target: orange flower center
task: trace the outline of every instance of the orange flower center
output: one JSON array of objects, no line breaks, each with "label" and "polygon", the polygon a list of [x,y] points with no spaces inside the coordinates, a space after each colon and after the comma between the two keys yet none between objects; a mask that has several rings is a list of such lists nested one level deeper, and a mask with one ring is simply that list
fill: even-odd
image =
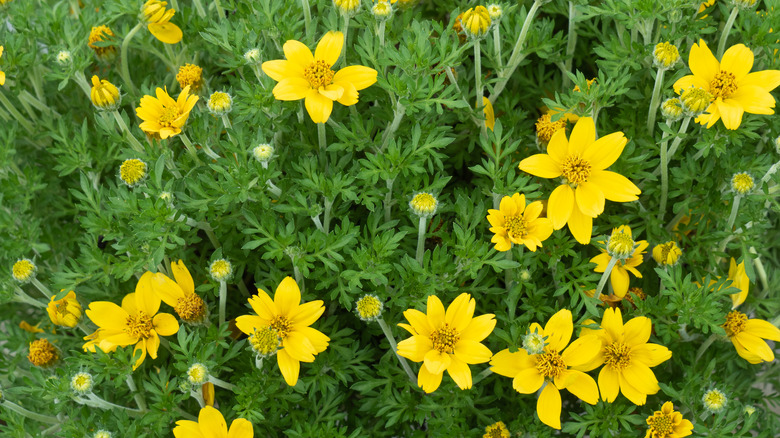
[{"label": "orange flower center", "polygon": [[629,366],[631,362],[630,351],[629,347],[623,343],[616,342],[606,347],[604,351],[604,356],[605,364],[610,366],[616,370],[621,370]]},{"label": "orange flower center", "polygon": [[583,159],[577,154],[567,156],[562,164],[563,176],[569,184],[577,185],[586,182],[591,172],[591,166],[589,162]]},{"label": "orange flower center", "polygon": [[731,337],[735,336],[744,330],[748,319],[744,313],[734,310],[727,315],[726,320],[722,327],[724,328],[728,336]]},{"label": "orange flower center", "polygon": [[287,336],[289,332],[293,329],[291,321],[284,316],[279,315],[275,317],[271,320],[270,327],[274,329],[278,332],[278,336],[283,339]]},{"label": "orange flower center", "polygon": [[153,328],[152,318],[142,311],[138,311],[137,315],[132,315],[127,318],[125,332],[130,336],[141,339],[145,339],[151,336],[151,332]]},{"label": "orange flower center", "polygon": [[433,348],[441,353],[454,353],[454,346],[459,340],[459,334],[452,326],[451,328],[446,322],[442,327],[432,332],[430,337],[433,344]]},{"label": "orange flower center", "polygon": [[527,233],[527,224],[523,217],[518,215],[519,216],[511,216],[506,218],[505,227],[508,233],[513,237],[520,238],[524,238]]},{"label": "orange flower center", "polygon": [[710,84],[710,93],[716,98],[720,97],[724,99],[730,97],[737,89],[736,79],[734,74],[727,71],[720,70]]},{"label": "orange flower center", "polygon": [[181,111],[178,106],[173,106],[171,107],[164,107],[163,111],[159,118],[159,124],[166,127],[172,127],[172,123],[182,115]]},{"label": "orange flower center", "polygon": [[331,65],[322,60],[316,60],[304,69],[304,77],[314,89],[318,89],[327,85],[331,84],[335,72],[331,69]]},{"label": "orange flower center", "polygon": [[646,421],[650,428],[650,437],[655,438],[666,438],[671,436],[674,431],[671,416],[657,410],[652,417],[648,417]]},{"label": "orange flower center", "polygon": [[543,377],[550,378],[555,378],[562,374],[567,368],[565,362],[556,350],[551,349],[537,356],[536,368]]},{"label": "orange flower center", "polygon": [[53,365],[59,358],[59,354],[56,348],[46,339],[38,339],[30,343],[28,359],[33,365],[40,367],[47,367]]},{"label": "orange flower center", "polygon": [[179,316],[185,321],[190,322],[200,322],[205,315],[206,309],[204,301],[197,295],[193,293],[192,294],[188,293],[178,299],[177,303],[174,309]]}]

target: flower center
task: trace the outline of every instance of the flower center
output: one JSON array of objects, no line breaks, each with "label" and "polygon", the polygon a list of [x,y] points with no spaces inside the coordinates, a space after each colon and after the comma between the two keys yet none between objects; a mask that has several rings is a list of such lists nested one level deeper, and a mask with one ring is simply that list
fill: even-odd
[{"label": "flower center", "polygon": [[545,143],[549,142],[551,138],[557,131],[566,127],[566,119],[562,117],[562,118],[552,123],[550,114],[543,114],[537,121],[535,125],[537,132],[537,139],[541,142]]},{"label": "flower center", "polygon": [[744,330],[747,321],[747,317],[744,313],[734,310],[727,315],[726,320],[722,327],[724,328],[728,336],[731,337],[735,336]]},{"label": "flower center", "polygon": [[321,60],[316,60],[304,69],[304,77],[310,84],[312,88],[317,89],[332,83],[332,79],[335,73],[325,61]]},{"label": "flower center", "polygon": [[527,233],[527,224],[522,216],[511,216],[506,218],[505,227],[512,237],[519,238],[524,238]]},{"label": "flower center", "polygon": [[544,353],[537,356],[536,368],[543,377],[550,378],[555,378],[565,371],[567,367],[564,361],[558,352],[554,349],[550,349]]},{"label": "flower center", "polygon": [[459,334],[452,326],[451,328],[446,322],[441,328],[432,332],[430,336],[433,344],[433,348],[442,353],[454,353],[454,346],[459,340]]},{"label": "flower center", "polygon": [[255,330],[253,334],[249,337],[249,341],[257,355],[261,357],[267,357],[276,353],[280,345],[280,332],[271,326],[266,326]]},{"label": "flower center", "polygon": [[153,328],[152,318],[144,313],[143,311],[138,311],[137,315],[132,315],[127,318],[125,332],[130,336],[141,339],[145,339],[149,337]]},{"label": "flower center", "polygon": [[179,298],[174,309],[179,316],[186,322],[201,322],[206,313],[206,307],[204,301],[196,294],[192,293],[188,293]]},{"label": "flower center", "polygon": [[34,365],[40,367],[47,367],[54,364],[59,358],[58,350],[46,339],[37,339],[31,343],[29,349],[28,360]]},{"label": "flower center", "polygon": [[180,109],[176,105],[171,107],[164,107],[163,111],[159,118],[159,124],[165,127],[172,127],[172,122],[179,118],[182,114]]},{"label": "flower center", "polygon": [[292,329],[292,325],[290,321],[284,316],[279,316],[274,317],[271,321],[270,327],[278,332],[278,337],[284,339]]},{"label": "flower center", "polygon": [[650,426],[651,438],[665,438],[669,436],[673,433],[673,427],[672,420],[670,416],[659,411],[656,411],[653,416],[647,419],[647,424]]},{"label": "flower center", "polygon": [[146,163],[138,159],[129,159],[124,161],[120,168],[120,178],[127,184],[132,186],[141,181],[146,175]]},{"label": "flower center", "polygon": [[616,370],[621,370],[629,366],[631,362],[630,351],[629,347],[623,343],[616,343],[606,346],[604,353],[605,364],[610,366]]},{"label": "flower center", "polygon": [[730,72],[721,70],[716,75],[710,84],[710,93],[716,98],[720,97],[725,99],[732,95],[737,89],[736,79],[734,74]]},{"label": "flower center", "polygon": [[591,172],[591,166],[589,162],[579,157],[579,155],[575,154],[573,155],[569,155],[564,161],[562,165],[563,171],[563,176],[569,184],[577,185],[586,182]]}]

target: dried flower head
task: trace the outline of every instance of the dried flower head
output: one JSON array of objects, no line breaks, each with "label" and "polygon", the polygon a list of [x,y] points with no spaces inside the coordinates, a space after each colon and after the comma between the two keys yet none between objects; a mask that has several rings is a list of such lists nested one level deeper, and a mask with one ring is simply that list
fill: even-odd
[{"label": "dried flower head", "polygon": [[44,338],[37,339],[30,343],[28,356],[27,357],[30,363],[38,367],[47,368],[55,365],[60,358],[59,350],[50,342]]},{"label": "dried flower head", "polygon": [[114,60],[118,51],[114,45],[110,45],[106,46],[102,45],[97,45],[94,43],[102,42],[106,42],[112,39],[115,35],[109,27],[101,24],[100,26],[92,27],[88,41],[88,46],[93,49],[98,59],[106,62],[110,62]]}]

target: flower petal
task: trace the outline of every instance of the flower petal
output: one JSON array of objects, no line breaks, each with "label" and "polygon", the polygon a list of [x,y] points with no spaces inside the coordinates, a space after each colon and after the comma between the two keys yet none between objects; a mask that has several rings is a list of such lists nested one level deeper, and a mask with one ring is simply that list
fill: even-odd
[{"label": "flower petal", "polygon": [[701,88],[705,90],[709,90],[709,83],[704,81],[702,78],[692,75],[688,75],[679,79],[674,83],[672,87],[674,92],[679,95],[684,90],[688,88],[693,87]]},{"label": "flower petal", "polygon": [[526,369],[535,367],[535,361],[528,355],[526,351],[521,349],[518,351],[513,353],[506,349],[500,351],[493,356],[490,361],[491,371],[497,374],[508,377],[515,377],[522,371]]},{"label": "flower petal", "polygon": [[467,339],[480,342],[486,338],[493,330],[496,324],[496,320],[493,314],[484,314],[471,319],[467,327],[460,332],[461,339]]},{"label": "flower petal", "polygon": [[282,341],[282,346],[288,353],[290,357],[296,360],[304,362],[314,362],[314,357],[315,349],[312,343],[301,333],[297,331],[294,331],[287,334],[287,335]]},{"label": "flower petal", "polygon": [[628,321],[624,326],[624,330],[625,342],[627,346],[632,347],[647,343],[651,334],[651,321],[649,318],[640,316],[641,317],[635,317]]},{"label": "flower petal", "polygon": [[522,160],[519,164],[519,169],[523,171],[542,178],[556,178],[562,175],[562,167],[557,163],[548,154],[536,154]]},{"label": "flower petal", "polygon": [[603,213],[605,202],[605,198],[604,193],[600,190],[600,186],[589,182],[580,183],[575,190],[575,199],[580,211],[586,215],[594,218]]},{"label": "flower petal", "polygon": [[609,366],[604,366],[601,370],[598,377],[598,384],[601,394],[601,399],[611,404],[616,399],[620,389],[618,374]]},{"label": "flower petal", "polygon": [[559,390],[553,385],[548,383],[542,391],[537,402],[537,414],[542,422],[547,425],[556,429],[560,429],[561,427],[560,419],[561,413],[561,398]]},{"label": "flower petal", "polygon": [[434,329],[432,327],[428,321],[428,318],[425,313],[419,311],[414,309],[407,309],[403,314],[414,330],[420,335],[428,337]]},{"label": "flower petal", "polygon": [[198,423],[194,421],[184,420],[180,420],[176,422],[177,426],[173,429],[173,433],[175,438],[205,438],[201,432]]},{"label": "flower petal", "polygon": [[432,373],[427,369],[425,365],[421,365],[418,375],[418,386],[422,388],[424,392],[429,393],[433,392],[440,386],[443,374],[444,373],[440,373],[436,374]]},{"label": "flower petal", "polygon": [[577,367],[592,361],[599,353],[603,342],[595,335],[582,335],[570,344],[563,352],[561,356],[565,363],[569,367]]},{"label": "flower petal", "polygon": [[295,386],[299,377],[300,367],[300,362],[297,360],[292,358],[285,349],[283,349],[278,351],[277,356],[278,365],[286,383],[290,386]]},{"label": "flower petal", "polygon": [[274,303],[280,315],[289,316],[299,306],[301,299],[301,295],[300,290],[295,280],[288,276],[281,281],[281,282],[275,291],[274,299]]},{"label": "flower petal", "polygon": [[562,129],[555,132],[548,143],[547,152],[553,160],[558,163],[562,163],[568,154],[569,143],[565,134],[565,130]]},{"label": "flower petal", "polygon": [[720,64],[706,44],[701,38],[698,44],[693,44],[690,51],[689,60],[689,68],[694,75],[708,84],[711,83],[715,76],[720,71]]},{"label": "flower petal", "polygon": [[343,91],[342,95],[336,101],[345,106],[350,106],[355,104],[358,102],[359,94],[357,90],[352,82],[343,81],[335,82],[332,85],[341,87]]},{"label": "flower petal", "polygon": [[85,313],[91,321],[101,328],[122,331],[126,326],[126,322],[130,315],[121,307],[114,303],[106,301],[98,301],[90,303],[88,308]]},{"label": "flower petal", "polygon": [[179,329],[179,325],[176,319],[173,315],[166,313],[160,313],[155,315],[153,319],[153,324],[155,331],[159,334],[163,336],[169,336],[177,333]]},{"label": "flower petal", "polygon": [[608,336],[609,343],[616,342],[623,342],[624,338],[624,328],[623,324],[622,313],[619,308],[610,308],[605,311],[602,319],[601,326],[605,331]]},{"label": "flower petal", "polygon": [[304,44],[295,40],[287,40],[283,46],[283,50],[286,58],[290,63],[296,64],[298,68],[302,70],[304,69],[314,62],[314,58],[308,47]]},{"label": "flower petal", "polygon": [[605,199],[615,202],[628,202],[637,200],[641,190],[627,178],[617,173],[603,170],[591,173],[588,180],[589,183],[597,186],[603,192]]},{"label": "flower petal", "polygon": [[590,163],[593,170],[602,170],[612,165],[621,155],[628,140],[622,132],[614,132],[598,139],[584,150],[582,158]]},{"label": "flower petal", "polygon": [[425,336],[416,335],[398,342],[397,347],[397,353],[401,356],[406,358],[414,362],[423,362],[426,353],[432,349],[433,345],[429,337]]},{"label": "flower petal", "polygon": [[353,84],[356,90],[362,90],[376,83],[377,79],[377,72],[375,69],[359,65],[352,65],[338,70],[334,75],[333,82],[348,82]]},{"label": "flower petal", "polygon": [[274,302],[266,292],[261,289],[257,289],[258,293],[248,299],[248,301],[253,310],[264,320],[268,322],[281,313]]},{"label": "flower petal", "polygon": [[171,270],[176,282],[181,288],[185,293],[195,293],[194,282],[192,277],[188,269],[184,264],[182,260],[178,260],[178,262],[171,262]]},{"label": "flower petal", "polygon": [[444,322],[445,318],[445,310],[443,305],[440,299],[435,295],[430,295],[427,299],[427,319],[430,327],[434,330],[440,328]]},{"label": "flower petal", "polygon": [[172,307],[176,306],[180,298],[184,297],[184,292],[178,284],[165,275],[159,272],[152,275],[150,283],[153,291],[167,304]]},{"label": "flower petal", "polygon": [[753,114],[774,114],[775,99],[768,91],[757,85],[745,85],[739,87],[735,93],[731,95],[729,100],[733,100],[743,107],[744,111]]},{"label": "flower petal", "polygon": [[146,340],[142,339],[135,346],[133,352],[133,358],[138,357],[132,366],[133,370],[137,369],[143,362],[145,359],[147,354],[146,347]]},{"label": "flower petal", "polygon": [[566,378],[567,382],[565,389],[580,399],[594,406],[598,402],[599,394],[598,386],[592,377],[580,371],[574,370],[567,370],[570,375]]},{"label": "flower petal", "polygon": [[317,90],[320,94],[334,101],[340,99],[344,93],[343,87],[334,84],[330,84]]},{"label": "flower petal", "polygon": [[720,62],[720,70],[728,71],[734,74],[736,80],[738,81],[747,75],[753,67],[754,59],[754,55],[752,51],[743,44],[736,44],[727,49],[723,55]]},{"label": "flower petal", "polygon": [[468,364],[476,364],[488,362],[493,355],[489,348],[478,342],[470,340],[461,339],[454,347],[454,354],[456,358]]},{"label": "flower petal", "polygon": [[622,377],[632,385],[636,390],[645,394],[656,394],[660,389],[658,382],[654,374],[650,369],[650,368],[642,364],[634,362],[622,370]]},{"label": "flower petal", "polygon": [[618,374],[620,389],[621,393],[630,401],[636,405],[640,406],[646,404],[646,397],[648,394],[644,393],[632,385],[633,381],[628,381],[622,373]]},{"label": "flower petal", "polygon": [[518,393],[529,394],[536,392],[541,387],[544,382],[544,378],[535,367],[527,368],[518,373],[513,380],[513,387]]},{"label": "flower petal", "polygon": [[252,423],[245,419],[241,418],[238,418],[233,420],[227,435],[227,438],[254,438],[254,431]]},{"label": "flower petal", "polygon": [[293,101],[305,98],[311,89],[309,82],[303,78],[287,77],[279,81],[273,89],[273,92],[275,99],[283,101]]},{"label": "flower petal", "polygon": [[450,364],[452,359],[448,353],[442,353],[435,349],[431,349],[425,354],[424,359],[424,366],[433,374],[440,374],[444,372]]},{"label": "flower petal", "polygon": [[619,266],[616,264],[613,268],[610,275],[610,281],[615,295],[621,298],[625,296],[628,290],[630,281],[628,273],[624,268]]},{"label": "flower petal", "polygon": [[553,229],[560,229],[569,221],[573,211],[575,202],[575,193],[568,184],[562,184],[554,189],[549,198],[547,208],[547,215],[552,223]]},{"label": "flower petal", "polygon": [[135,294],[135,303],[138,310],[143,311],[146,315],[151,316],[157,313],[161,303],[161,299],[154,291],[152,287],[152,281],[153,273],[146,271],[141,277],[136,285]]},{"label": "flower petal", "polygon": [[475,308],[475,300],[467,293],[462,293],[449,305],[445,313],[445,317],[444,322],[448,324],[458,332],[460,332],[468,326],[473,316]]},{"label": "flower petal", "polygon": [[779,329],[768,321],[757,319],[749,319],[746,323],[744,331],[758,337],[780,342],[780,329]]},{"label": "flower petal", "polygon": [[572,209],[571,215],[568,221],[568,227],[572,234],[579,243],[584,244],[589,244],[592,234],[592,218],[584,214],[580,211],[579,207],[575,205]]},{"label": "flower petal", "polygon": [[650,367],[654,367],[671,358],[672,352],[667,348],[658,344],[648,343],[645,344],[634,346],[631,350],[632,361],[638,362]]},{"label": "flower petal", "polygon": [[314,323],[324,312],[325,308],[322,300],[315,300],[315,301],[304,303],[300,305],[287,315],[288,318],[294,327],[307,327]]},{"label": "flower petal", "polygon": [[472,374],[467,363],[460,360],[456,357],[452,357],[452,361],[447,369],[449,375],[453,379],[460,389],[464,390],[471,389],[472,385]]},{"label": "flower petal", "polygon": [[327,348],[329,344],[330,338],[318,330],[311,327],[304,327],[296,330],[307,338],[314,348],[315,355],[321,353]]},{"label": "flower petal", "polygon": [[235,322],[238,329],[242,332],[248,335],[252,335],[254,332],[254,330],[269,325],[269,321],[258,316],[252,315],[243,315],[236,318]]},{"label": "flower petal", "polygon": [[181,41],[183,37],[183,31],[176,25],[169,22],[163,23],[152,23],[148,24],[148,29],[153,36],[160,41],[167,44],[175,44]]},{"label": "flower petal", "polygon": [[594,143],[596,139],[596,133],[595,124],[592,118],[588,117],[582,117],[577,122],[572,130],[569,140],[569,154],[578,154],[582,155],[592,143]]},{"label": "flower petal", "polygon": [[744,111],[741,105],[734,99],[719,100],[714,101],[717,107],[726,129],[735,130],[740,126]]},{"label": "flower petal", "polygon": [[267,61],[262,64],[262,69],[264,73],[276,81],[280,81],[284,79],[293,77],[298,78],[304,78],[304,68],[299,65],[286,60],[274,60],[270,61]]},{"label": "flower petal", "polygon": [[550,317],[543,330],[543,334],[546,338],[546,346],[559,352],[563,350],[568,344],[571,338],[573,331],[573,324],[571,311],[567,309],[562,309]]},{"label": "flower petal", "polygon": [[314,123],[326,123],[330,117],[333,107],[333,100],[330,99],[320,94],[317,90],[311,89],[305,98],[305,106],[310,117]]},{"label": "flower petal", "polygon": [[754,72],[747,75],[738,82],[738,89],[745,85],[755,85],[764,89],[765,91],[770,92],[780,85],[780,70],[764,70],[762,71]]},{"label": "flower petal", "polygon": [[334,65],[340,56],[344,42],[344,36],[342,32],[329,31],[320,40],[316,48],[314,58],[317,60],[323,60],[330,66]]}]

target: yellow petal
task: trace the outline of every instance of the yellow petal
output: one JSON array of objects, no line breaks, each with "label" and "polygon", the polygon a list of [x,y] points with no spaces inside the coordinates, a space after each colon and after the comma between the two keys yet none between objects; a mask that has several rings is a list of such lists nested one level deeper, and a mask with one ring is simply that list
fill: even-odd
[{"label": "yellow petal", "polygon": [[668,348],[657,344],[648,343],[632,347],[631,352],[632,360],[650,367],[654,367],[671,358],[672,354]]},{"label": "yellow petal", "polygon": [[444,323],[445,315],[445,310],[443,305],[439,298],[435,295],[429,295],[427,301],[427,318],[429,325],[433,330],[437,329]]},{"label": "yellow petal", "polygon": [[176,319],[173,315],[166,313],[161,313],[154,316],[153,320],[153,324],[155,331],[159,334],[163,336],[169,336],[177,333],[179,329],[179,325]]},{"label": "yellow petal", "polygon": [[614,132],[598,139],[585,149],[583,153],[582,158],[590,163],[592,171],[605,169],[613,164],[620,157],[628,140],[622,132]]},{"label": "yellow petal", "polygon": [[90,320],[98,326],[105,329],[120,330],[124,330],[129,314],[123,309],[114,303],[105,301],[97,301],[89,304],[89,308],[85,311]]},{"label": "yellow petal", "polygon": [[134,315],[138,313],[138,309],[136,305],[135,293],[130,293],[125,296],[122,301],[122,309],[126,311],[130,315]]},{"label": "yellow petal", "polygon": [[673,85],[673,91],[679,95],[683,90],[688,88],[693,87],[701,88],[705,90],[709,90],[709,83],[704,81],[702,78],[692,75],[688,75],[683,77],[676,81]]},{"label": "yellow petal", "polygon": [[484,314],[471,319],[467,327],[461,331],[460,335],[461,339],[467,339],[480,342],[486,338],[493,330],[496,324],[496,320],[493,314]]},{"label": "yellow petal", "polygon": [[559,352],[563,350],[568,344],[572,336],[573,330],[572,313],[567,309],[562,309],[550,317],[544,328],[543,333],[546,338],[546,346]]},{"label": "yellow petal", "polygon": [[176,306],[180,298],[184,297],[184,292],[178,284],[165,275],[159,272],[152,275],[150,283],[153,291],[167,304],[172,307]]},{"label": "yellow petal", "polygon": [[287,334],[287,336],[282,340],[282,345],[292,359],[304,362],[314,362],[314,355],[316,352],[311,342],[303,335],[300,332],[294,331]]},{"label": "yellow petal", "polygon": [[515,202],[513,202],[511,197],[506,196],[501,199],[499,206],[500,212],[505,216],[514,216],[518,214],[517,205]]},{"label": "yellow petal", "polygon": [[183,37],[182,30],[176,25],[169,22],[163,23],[152,23],[148,24],[148,29],[153,36],[160,41],[167,44],[175,44],[181,41]]},{"label": "yellow petal", "polygon": [[283,101],[293,101],[305,98],[311,89],[311,87],[308,81],[302,78],[288,77],[279,81],[277,85],[273,88],[273,92],[275,99]]},{"label": "yellow petal", "polygon": [[561,129],[553,134],[547,147],[547,152],[554,161],[558,163],[562,163],[568,154],[569,143],[565,134],[565,130]]},{"label": "yellow petal", "polygon": [[743,78],[738,83],[738,89],[745,85],[755,85],[764,89],[765,91],[770,92],[780,85],[780,70],[766,70],[762,71],[750,73]]},{"label": "yellow petal", "polygon": [[428,369],[432,374],[440,374],[444,372],[450,364],[452,359],[449,354],[442,353],[437,350],[432,349],[427,352],[424,357],[424,367]]},{"label": "yellow petal", "polygon": [[534,201],[527,205],[524,212],[523,216],[526,221],[533,221],[537,219],[540,215],[544,208],[544,207],[541,201]]},{"label": "yellow petal", "polygon": [[780,329],[779,329],[768,321],[757,319],[749,319],[745,326],[745,332],[758,337],[780,342]]},{"label": "yellow petal", "polygon": [[646,317],[634,317],[624,325],[625,344],[630,347],[646,344],[648,342],[651,332],[651,320]]},{"label": "yellow petal", "polygon": [[571,215],[568,221],[568,227],[572,234],[579,243],[586,244],[590,243],[590,241],[592,234],[592,218],[582,213],[578,206],[574,205],[572,209]]},{"label": "yellow petal", "polygon": [[553,385],[548,383],[542,391],[537,402],[537,413],[541,421],[545,424],[556,429],[560,429],[561,401],[560,391]]},{"label": "yellow petal", "polygon": [[599,394],[598,387],[594,379],[590,376],[580,371],[574,370],[567,370],[571,374],[567,378],[567,384],[565,389],[580,399],[594,406],[598,402]]},{"label": "yellow petal", "polygon": [[580,366],[590,362],[598,355],[602,344],[601,340],[595,335],[582,335],[570,344],[562,353],[562,358],[568,367],[573,367]]},{"label": "yellow petal", "polygon": [[414,362],[421,362],[424,360],[425,354],[433,348],[433,345],[429,337],[425,336],[416,335],[398,342],[397,347],[397,353],[401,356],[406,358]]},{"label": "yellow petal", "polygon": [[325,87],[318,89],[319,93],[329,99],[333,100],[337,100],[341,98],[344,93],[343,87],[334,84],[330,84]]},{"label": "yellow petal", "polygon": [[448,324],[458,332],[460,332],[468,326],[473,316],[475,308],[475,300],[467,293],[461,293],[446,309],[444,322]]},{"label": "yellow petal", "polygon": [[193,279],[189,271],[181,260],[178,260],[178,262],[171,262],[171,268],[172,272],[176,281],[185,293],[193,293],[195,292]]},{"label": "yellow petal", "polygon": [[752,51],[743,44],[736,44],[725,51],[720,62],[720,69],[734,74],[736,80],[738,81],[747,75],[752,68],[754,61],[754,55]]},{"label": "yellow petal", "polygon": [[194,421],[184,420],[180,420],[176,422],[177,426],[173,429],[173,433],[175,438],[205,438],[201,432],[198,423]]},{"label": "yellow petal", "polygon": [[741,123],[744,110],[738,102],[732,99],[720,100],[721,99],[714,101],[717,107],[725,127],[730,130],[736,130]]},{"label": "yellow petal", "polygon": [[202,431],[206,436],[224,438],[227,433],[227,426],[223,415],[216,409],[210,406],[206,406],[201,409],[198,418],[198,422]]},{"label": "yellow petal", "polygon": [[236,318],[235,322],[238,329],[242,332],[248,335],[253,334],[255,329],[270,325],[269,324],[269,320],[265,320],[258,316],[252,315],[243,315]]},{"label": "yellow petal", "polygon": [[528,355],[525,350],[520,349],[519,351],[513,353],[506,349],[500,351],[494,355],[490,361],[491,371],[497,374],[508,377],[515,377],[522,371],[525,369],[535,367],[535,361],[530,357]]},{"label": "yellow petal", "polygon": [[315,301],[304,303],[288,314],[288,318],[294,327],[307,327],[314,323],[324,312],[325,308],[322,300],[315,300]]},{"label": "yellow petal", "polygon": [[764,361],[761,357],[753,352],[747,350],[740,340],[740,336],[743,334],[739,334],[730,338],[739,356],[743,358],[752,364],[758,364]]},{"label": "yellow petal", "polygon": [[627,178],[617,173],[609,171],[595,171],[589,176],[588,183],[598,186],[604,195],[605,199],[615,202],[628,202],[637,200],[641,190]]},{"label": "yellow petal", "polygon": [[418,385],[422,388],[424,392],[431,393],[437,389],[440,385],[442,379],[443,373],[436,374],[432,373],[427,369],[425,365],[421,365],[418,375]]},{"label": "yellow petal", "polygon": [[605,311],[602,319],[601,326],[605,331],[609,338],[609,342],[623,342],[624,332],[622,314],[621,310],[618,308],[610,308]]},{"label": "yellow petal", "polygon": [[620,267],[616,264],[613,268],[610,275],[610,281],[615,295],[621,298],[625,296],[628,290],[629,284],[630,279],[628,273],[624,268]]},{"label": "yellow petal", "polygon": [[362,90],[374,84],[377,80],[377,71],[368,67],[357,65],[353,65],[340,69],[334,74],[333,81],[334,83],[339,82],[351,82],[357,90]]},{"label": "yellow petal", "polygon": [[305,44],[295,40],[287,40],[283,46],[283,50],[286,58],[289,62],[295,64],[297,69],[304,69],[314,62],[314,58],[310,50]]},{"label": "yellow petal", "polygon": [[598,384],[601,395],[601,399],[611,404],[616,399],[619,392],[619,378],[617,373],[609,366],[604,366],[601,370],[598,377]]},{"label": "yellow petal", "polygon": [[739,87],[735,93],[730,96],[730,100],[736,101],[739,105],[743,107],[744,111],[753,114],[774,114],[775,99],[768,91],[757,85],[745,85]]},{"label": "yellow petal", "polygon": [[310,117],[314,123],[326,123],[330,116],[333,106],[333,101],[322,95],[315,89],[310,90],[305,99],[305,106]]},{"label": "yellow petal", "polygon": [[647,366],[634,362],[622,370],[622,376],[636,390],[645,394],[656,394],[660,389],[658,382],[653,372]]},{"label": "yellow petal", "polygon": [[1,71],[0,72],[0,86],[1,86],[5,84],[6,76],[5,72]]},{"label": "yellow petal", "polygon": [[146,357],[147,352],[146,349],[146,340],[142,339],[135,346],[133,352],[133,358],[138,357],[133,365],[133,370],[137,369],[143,362]]},{"label": "yellow petal", "polygon": [[318,354],[322,352],[327,348],[329,344],[330,338],[321,332],[311,327],[304,327],[296,330],[308,339],[311,344],[314,348],[315,354]]},{"label": "yellow petal", "polygon": [[315,52],[315,59],[325,61],[328,65],[333,66],[340,56],[344,42],[344,37],[342,32],[329,31],[322,37],[317,46]]},{"label": "yellow petal", "polygon": [[720,65],[719,63],[703,40],[699,40],[699,44],[693,44],[690,51],[689,60],[689,67],[692,73],[708,84],[710,84],[720,69]]},{"label": "yellow petal", "polygon": [[274,299],[274,303],[280,315],[288,316],[299,306],[301,299],[301,295],[300,290],[295,280],[288,276],[281,281],[281,282],[275,291]]},{"label": "yellow petal", "polygon": [[495,116],[492,104],[487,97],[483,97],[483,112],[485,116],[485,123],[487,128],[493,131],[495,124]]},{"label": "yellow petal", "polygon": [[562,175],[562,167],[557,163],[547,154],[536,154],[522,160],[519,164],[519,169],[523,171],[542,178],[556,178]]},{"label": "yellow petal", "polygon": [[548,209],[547,214],[552,223],[553,229],[560,229],[568,222],[573,212],[575,201],[574,196],[574,192],[568,184],[562,184],[552,191],[548,201]]},{"label": "yellow petal", "polygon": [[298,78],[304,78],[304,68],[297,64],[284,60],[273,60],[262,63],[262,68],[263,72],[276,81],[280,81],[284,79],[293,77]]},{"label": "yellow petal", "polygon": [[299,377],[300,365],[299,361],[292,358],[285,349],[283,349],[278,351],[277,356],[278,365],[286,383],[290,386],[295,386]]},{"label": "yellow petal", "polygon": [[640,406],[646,404],[646,398],[647,394],[642,392],[632,385],[632,382],[629,382],[622,374],[618,374],[619,380],[620,390],[623,395],[630,401],[636,405]]},{"label": "yellow petal", "polygon": [[414,309],[409,309],[403,312],[404,316],[411,325],[416,332],[420,335],[428,337],[434,329],[428,321],[428,318],[425,313],[419,311]]},{"label": "yellow petal", "polygon": [[454,354],[459,360],[468,364],[476,364],[488,362],[493,355],[489,348],[479,342],[461,339],[455,346],[454,350]]},{"label": "yellow petal", "polygon": [[544,378],[535,367],[527,368],[519,372],[513,379],[513,387],[518,393],[529,394],[536,392],[541,387],[544,382]]},{"label": "yellow petal", "polygon": [[153,274],[147,271],[142,275],[137,284],[135,291],[135,303],[138,310],[144,312],[150,316],[156,314],[159,309],[161,303],[161,299],[154,291],[152,287],[152,280]]},{"label": "yellow petal", "polygon": [[469,366],[464,362],[453,356],[452,361],[447,369],[447,372],[460,389],[464,390],[471,389],[472,385],[472,375]]},{"label": "yellow petal", "polygon": [[340,103],[345,106],[350,106],[355,104],[358,102],[359,94],[356,88],[353,83],[346,81],[341,81],[335,82],[332,85],[341,87],[343,91],[342,95],[336,100]]},{"label": "yellow petal", "polygon": [[603,213],[605,202],[605,198],[604,193],[600,190],[600,186],[589,182],[580,183],[575,190],[575,199],[580,211],[587,216],[593,217],[594,218]]},{"label": "yellow petal", "polygon": [[234,419],[227,434],[227,438],[254,438],[254,431],[252,423],[247,420],[242,418]]},{"label": "yellow petal", "polygon": [[158,334],[154,331],[152,331],[149,336],[146,340],[146,348],[149,355],[152,359],[157,359],[157,352],[159,348],[160,343],[160,339]]},{"label": "yellow petal", "polygon": [[573,129],[569,138],[569,154],[581,154],[596,140],[596,131],[593,119],[589,117],[583,117],[578,120]]}]

